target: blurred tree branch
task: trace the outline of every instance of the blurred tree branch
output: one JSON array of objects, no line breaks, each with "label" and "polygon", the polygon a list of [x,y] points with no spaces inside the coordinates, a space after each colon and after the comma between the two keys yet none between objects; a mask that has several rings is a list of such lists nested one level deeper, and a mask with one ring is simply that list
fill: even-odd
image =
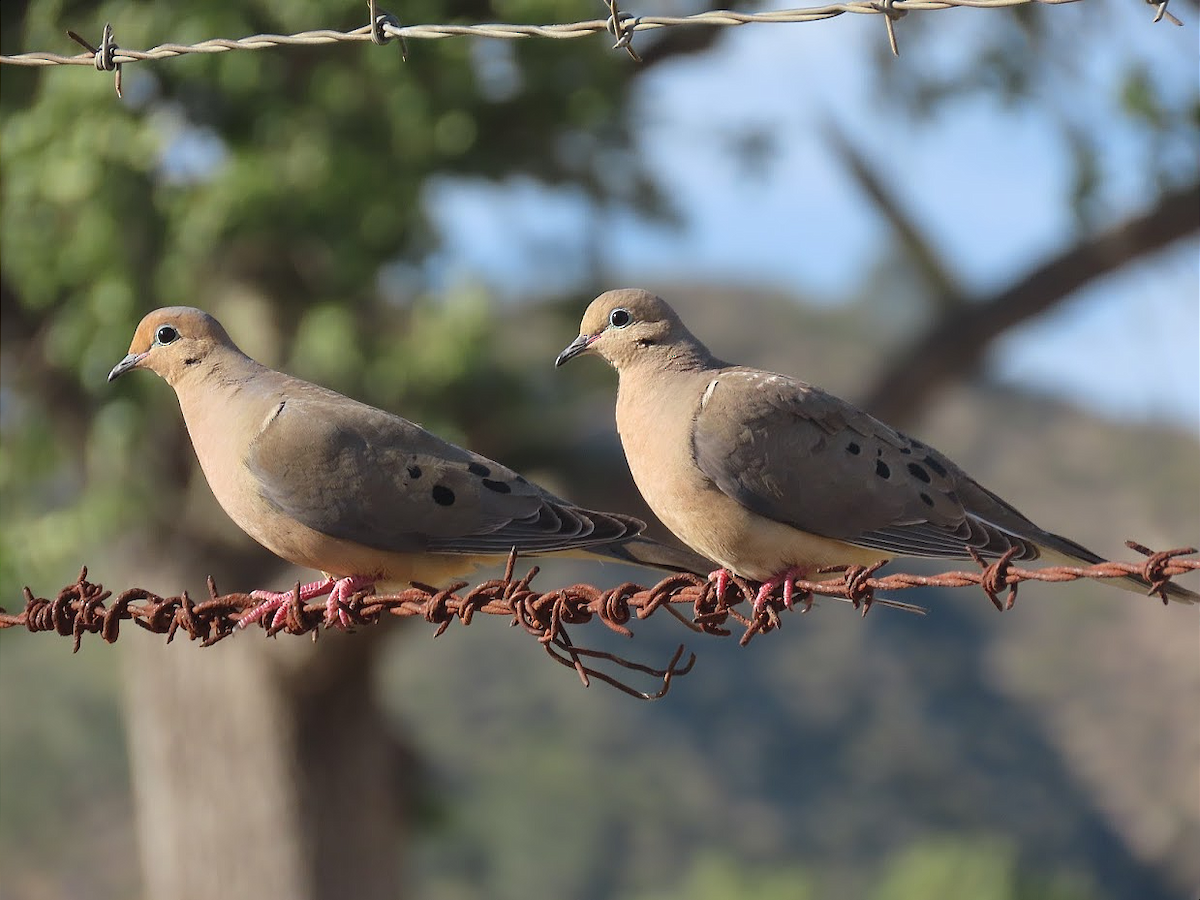
[{"label": "blurred tree branch", "polygon": [[866,395],[864,406],[883,420],[897,422],[910,417],[929,402],[930,396],[944,385],[974,369],[990,342],[1004,331],[1045,312],[1069,298],[1078,289],[1180,239],[1200,232],[1200,182],[1163,194],[1152,208],[1137,216],[1089,236],[1056,257],[1036,267],[998,293],[959,304],[936,304],[943,312],[919,337],[892,357]]},{"label": "blurred tree branch", "polygon": [[903,204],[889,189],[880,172],[831,119],[825,126],[827,136],[835,152],[847,166],[849,173],[874,205],[876,211],[888,222],[908,261],[916,267],[918,273],[931,289],[929,301],[940,312],[949,312],[967,301],[966,292],[953,273],[952,269],[939,256],[931,241],[926,238]]}]

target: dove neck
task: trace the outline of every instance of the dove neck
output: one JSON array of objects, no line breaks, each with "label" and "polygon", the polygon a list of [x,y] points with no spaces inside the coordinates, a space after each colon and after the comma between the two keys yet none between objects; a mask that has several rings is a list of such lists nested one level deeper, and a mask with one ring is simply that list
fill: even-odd
[{"label": "dove neck", "polygon": [[636,370],[639,376],[651,375],[656,372],[696,372],[720,368],[728,365],[715,358],[704,344],[689,334],[682,338],[677,338],[669,342],[660,344],[649,343],[639,346],[638,350],[619,370],[632,375]]},{"label": "dove neck", "polygon": [[270,370],[246,355],[232,343],[213,347],[199,359],[185,360],[183,365],[170,374],[167,379],[178,393],[188,392],[222,393],[249,383],[257,376]]}]

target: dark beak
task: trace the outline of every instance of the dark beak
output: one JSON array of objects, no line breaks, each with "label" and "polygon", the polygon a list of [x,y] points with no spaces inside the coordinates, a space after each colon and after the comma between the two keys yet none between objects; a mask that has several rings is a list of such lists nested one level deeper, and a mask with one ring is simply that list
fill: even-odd
[{"label": "dark beak", "polygon": [[123,374],[137,365],[141,359],[145,357],[146,353],[135,354],[130,353],[121,360],[110,372],[107,379],[110,383]]},{"label": "dark beak", "polygon": [[559,367],[572,358],[586,351],[590,346],[600,335],[592,335],[580,334],[574,341],[559,354],[555,362],[555,367]]}]

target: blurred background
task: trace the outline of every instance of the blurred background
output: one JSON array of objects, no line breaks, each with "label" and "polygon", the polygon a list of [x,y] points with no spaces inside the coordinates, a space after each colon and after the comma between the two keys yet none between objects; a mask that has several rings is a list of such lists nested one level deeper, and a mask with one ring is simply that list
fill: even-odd
[{"label": "blurred background", "polygon": [[[151,375],[104,382],[145,311],[173,303],[209,309],[257,359],[412,418],[581,502],[643,514],[613,430],[614,375],[595,360],[552,371],[590,297],[610,287],[643,286],[667,296],[717,355],[814,380],[940,448],[1038,522],[1121,559],[1126,537],[1162,549],[1200,540],[1200,153],[1196,0],[1171,5],[1186,25],[1156,24],[1141,0],[1092,0],[1067,6],[913,13],[896,23],[902,57],[891,58],[880,16],[848,16],[820,23],[638,33],[639,66],[605,39],[410,41],[408,63],[394,45],[349,44],[199,56],[127,66],[120,101],[109,76],[86,68],[2,69],[0,84],[0,605],[20,609],[22,585],[51,597],[85,565],[107,587],[202,594],[208,573],[224,591],[288,587],[299,576],[252,543],[218,509],[196,465],[171,390]],[[526,634],[483,618],[434,640],[421,622],[308,641],[246,634],[207,650],[126,629],[119,644],[0,633],[0,896],[17,900],[219,897],[654,900],[971,897],[986,900],[1106,900],[1193,897],[1200,878],[1198,611],[1084,584],[1023,587],[1014,611],[1000,616],[978,592],[906,593],[931,611],[924,619],[878,607],[866,620],[831,602],[749,645],[690,635],[671,620],[641,623],[632,643],[578,627],[575,641],[659,664],[685,639],[700,661],[662,702],[642,704],[552,664]],[[72,51],[66,27],[96,41],[109,20],[122,47],[363,25],[363,5],[320,1],[5,3],[0,8],[2,52]],[[406,23],[570,21],[602,17],[602,3],[414,1],[394,10]],[[554,563],[535,585],[657,580],[654,573]],[[655,0],[631,13],[690,13],[702,4]]]}]

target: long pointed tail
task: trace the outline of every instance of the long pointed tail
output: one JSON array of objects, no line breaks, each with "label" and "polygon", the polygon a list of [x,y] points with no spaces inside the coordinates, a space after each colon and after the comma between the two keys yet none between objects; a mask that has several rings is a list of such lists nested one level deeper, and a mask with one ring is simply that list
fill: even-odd
[{"label": "long pointed tail", "polygon": [[716,568],[716,564],[700,555],[688,550],[677,549],[658,542],[650,538],[640,536],[618,544],[600,545],[587,548],[587,552],[592,555],[636,565],[673,572],[690,573],[705,576]]},{"label": "long pointed tail", "polygon": [[[1046,531],[1037,541],[1045,556],[1069,563],[1084,563],[1092,565],[1109,561],[1083,546],[1067,538]],[[1123,589],[1145,595],[1150,591],[1151,584],[1139,576],[1130,575],[1112,579],[1105,579],[1105,583]],[[1165,586],[1164,591],[1168,598],[1176,602],[1187,604],[1194,604],[1200,601],[1200,595],[1172,582]]]}]

